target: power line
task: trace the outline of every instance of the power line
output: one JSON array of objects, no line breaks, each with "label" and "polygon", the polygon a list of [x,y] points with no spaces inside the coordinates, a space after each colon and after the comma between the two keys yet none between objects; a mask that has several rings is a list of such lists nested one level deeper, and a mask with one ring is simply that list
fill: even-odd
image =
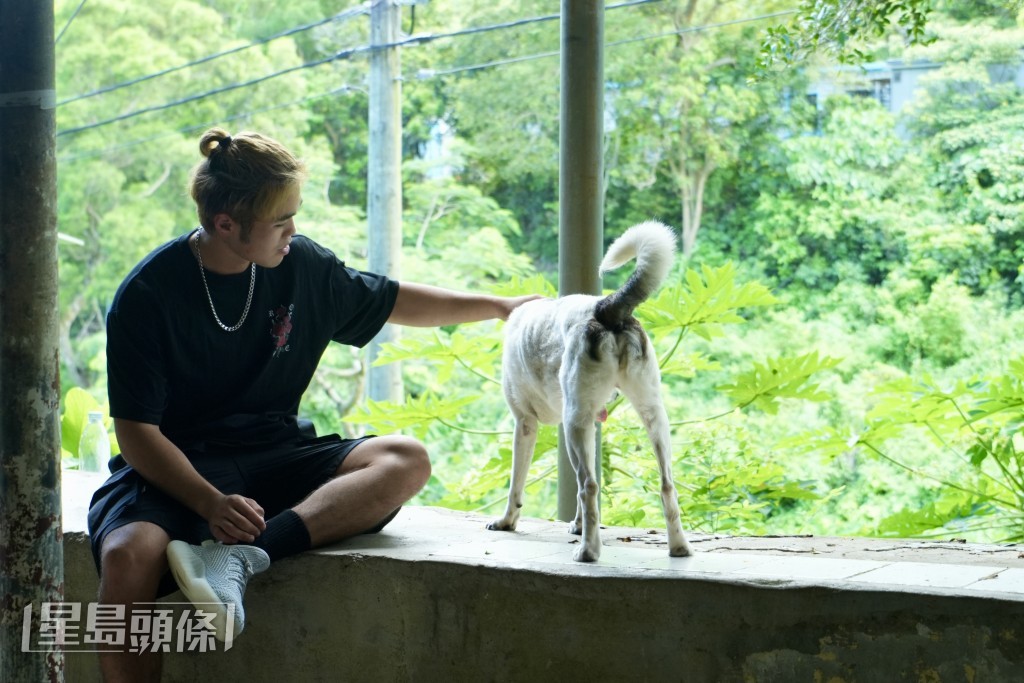
[{"label": "power line", "polygon": [[346,92],[366,92],[361,88],[349,85],[342,85],[329,91],[306,96],[292,101],[248,111],[243,112],[215,121],[191,125],[153,135],[148,137],[131,140],[115,145],[97,150],[91,150],[71,155],[58,157],[58,163],[66,163],[100,156],[175,135],[201,129],[205,129],[221,123],[225,123],[272,111],[288,108],[313,100]]},{"label": "power line", "polygon": [[420,80],[437,77],[501,66],[522,62],[558,56],[561,52],[556,50],[542,53],[498,60],[470,65],[455,67],[445,70],[422,69],[417,72],[416,78]]},{"label": "power line", "polygon": [[[351,57],[357,54],[371,50],[416,45],[442,39],[509,28],[559,18],[559,14],[535,17],[440,34],[425,34],[378,46],[364,45],[340,51],[332,55],[265,75],[248,81],[232,84],[162,104],[143,108],[89,124],[58,131],[56,137],[72,135],[118,122],[144,114],[164,110],[237,89],[251,86],[300,70]],[[659,1],[661,0],[636,0],[608,6],[608,10]],[[145,80],[150,77],[144,77],[135,81]]]},{"label": "power line", "polygon": [[63,28],[57,36],[54,42],[55,47],[59,43],[61,39],[81,10],[87,0],[81,0],[81,1],[68,20]]},{"label": "power line", "polygon": [[76,134],[145,114],[165,110],[212,96],[255,85],[291,73],[342,59],[347,59],[358,53],[370,50],[371,46],[365,45],[338,52],[330,56],[291,67],[247,81],[235,83],[201,93],[158,105],[147,107],[129,112],[110,118],[89,124],[62,130],[56,133],[57,137]]},{"label": "power line", "polygon": [[647,40],[681,35],[746,23],[751,23],[794,14],[799,10],[796,9],[790,9],[749,18],[733,20],[718,23],[686,28],[672,31],[626,39],[619,40],[608,44],[609,47],[614,46]]},{"label": "power line", "polygon": [[[360,5],[315,22],[291,28],[263,39],[259,39],[248,44],[210,55],[173,67],[70,97],[57,103],[60,106],[84,99],[114,91],[195,66],[263,44],[317,27],[331,22],[348,19],[368,12],[369,3],[365,2]],[[421,34],[383,47],[393,47],[408,46],[440,39],[517,27],[528,24],[558,19],[560,14],[551,14],[543,16],[517,20],[441,34]],[[616,9],[657,2],[662,0],[634,0],[607,6],[606,9]]]},{"label": "power line", "polygon": [[309,30],[329,23],[348,19],[366,13],[369,6],[365,1],[360,5],[341,12],[335,15],[307,24],[291,28],[265,38],[258,39],[250,43],[206,56],[183,64],[158,71],[136,78],[70,97],[57,103],[60,106],[84,99],[114,91],[215,60],[219,58],[233,54],[285,37]]},{"label": "power line", "polygon": [[[643,41],[692,33],[746,23],[751,23],[793,14],[798,10],[792,9],[758,16],[754,17],[692,27],[654,34],[623,39],[607,43],[605,47],[611,47]],[[561,52],[557,50],[540,53],[469,65],[454,67],[444,70],[421,69],[416,75],[416,79],[423,80],[435,77],[440,77],[527,61],[558,56]]]},{"label": "power line", "polygon": [[[146,114],[168,109],[212,96],[255,85],[297,71],[352,57],[376,49],[387,49],[397,47],[416,46],[438,40],[503,29],[560,18],[560,14],[535,17],[439,34],[424,34],[382,45],[363,45],[340,51],[332,55],[291,67],[243,82],[238,82],[162,104],[146,107],[93,123],[58,131],[56,137],[76,134]],[[651,39],[740,23],[757,21],[794,12],[794,10],[784,12],[700,27],[691,27],[676,31],[620,41],[614,44]],[[661,0],[636,0],[607,6],[608,10],[657,2]],[[559,53],[551,52],[495,62],[494,65],[547,57]],[[489,64],[452,69],[450,73],[488,67]],[[423,78],[444,74],[428,72]]]},{"label": "power line", "polygon": [[[432,42],[436,40],[475,34],[518,27],[526,25],[560,19],[560,13],[551,14],[515,20],[479,27],[474,27],[451,32],[435,34],[422,34],[418,36],[412,36],[407,39],[383,47],[401,46]],[[605,10],[611,10],[625,8],[658,2],[663,0],[631,0],[629,1],[605,6]]]}]

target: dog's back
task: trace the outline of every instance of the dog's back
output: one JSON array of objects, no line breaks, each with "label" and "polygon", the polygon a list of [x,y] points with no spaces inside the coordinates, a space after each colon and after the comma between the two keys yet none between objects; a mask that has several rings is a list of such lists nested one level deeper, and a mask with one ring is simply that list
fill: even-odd
[{"label": "dog's back", "polygon": [[675,236],[668,227],[658,222],[650,221],[631,227],[610,246],[601,264],[602,274],[636,258],[636,270],[622,287],[608,296],[571,295],[554,300],[539,300],[523,305],[514,312],[506,325],[503,367],[503,384],[507,401],[513,412],[532,415],[545,424],[561,422],[563,401],[560,373],[566,355],[586,376],[596,403],[603,404],[615,389],[616,369],[628,365],[631,358],[648,354],[649,341],[632,312],[661,285],[671,267],[675,251]]},{"label": "dog's back", "polygon": [[513,413],[531,415],[544,424],[555,424],[561,421],[562,399],[559,376],[568,334],[582,322],[591,318],[597,297],[585,295],[571,295],[562,298],[532,301],[517,308],[510,317],[505,328],[505,343],[503,353],[503,387],[506,399]]}]

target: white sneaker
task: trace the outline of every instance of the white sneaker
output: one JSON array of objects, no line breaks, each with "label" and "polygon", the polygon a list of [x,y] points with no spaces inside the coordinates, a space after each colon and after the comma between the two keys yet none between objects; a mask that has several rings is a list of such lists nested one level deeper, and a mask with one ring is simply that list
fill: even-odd
[{"label": "white sneaker", "polygon": [[244,613],[242,598],[249,578],[255,574],[266,570],[270,564],[270,558],[264,550],[250,545],[226,545],[210,540],[199,546],[176,540],[169,543],[167,553],[171,571],[180,589],[191,602],[215,613],[212,623],[217,639],[224,642],[238,635],[244,628]]}]

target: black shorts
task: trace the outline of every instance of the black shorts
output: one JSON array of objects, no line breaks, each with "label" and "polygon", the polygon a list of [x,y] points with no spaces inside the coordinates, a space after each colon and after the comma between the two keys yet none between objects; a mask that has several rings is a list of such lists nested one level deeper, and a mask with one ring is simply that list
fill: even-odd
[{"label": "black shorts", "polygon": [[[347,440],[335,435],[279,445],[267,450],[190,453],[188,458],[199,474],[226,495],[238,494],[252,498],[264,508],[266,520],[296,505],[331,478],[351,451],[369,437]],[[142,521],[154,523],[164,529],[172,539],[197,544],[213,537],[206,520],[178,501],[146,481],[130,466],[125,466],[114,473],[93,495],[88,515],[88,527],[93,554],[98,570],[103,541],[110,532],[129,523]]]}]

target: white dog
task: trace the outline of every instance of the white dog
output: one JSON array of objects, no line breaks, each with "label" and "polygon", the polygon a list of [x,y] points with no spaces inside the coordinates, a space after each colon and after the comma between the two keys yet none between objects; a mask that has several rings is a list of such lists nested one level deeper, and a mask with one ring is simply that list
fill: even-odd
[{"label": "white dog", "polygon": [[504,516],[488,525],[491,530],[514,530],[520,515],[524,487],[537,436],[538,423],[563,424],[567,450],[577,476],[578,490],[577,513],[569,532],[582,535],[582,543],[573,556],[576,561],[597,561],[601,550],[595,453],[595,421],[607,417],[604,406],[617,389],[625,395],[641,417],[658,459],[661,477],[661,500],[667,527],[670,556],[687,556],[691,552],[682,530],[676,490],[671,473],[670,430],[660,391],[660,375],[656,354],[640,323],[632,316],[633,310],[660,286],[672,265],[676,239],[670,228],[652,220],[629,228],[609,249],[600,267],[602,274],[636,257],[636,271],[618,291],[606,297],[579,295],[530,302],[513,311],[506,326],[503,360],[503,386],[506,400],[515,420],[514,451],[509,498]]}]

